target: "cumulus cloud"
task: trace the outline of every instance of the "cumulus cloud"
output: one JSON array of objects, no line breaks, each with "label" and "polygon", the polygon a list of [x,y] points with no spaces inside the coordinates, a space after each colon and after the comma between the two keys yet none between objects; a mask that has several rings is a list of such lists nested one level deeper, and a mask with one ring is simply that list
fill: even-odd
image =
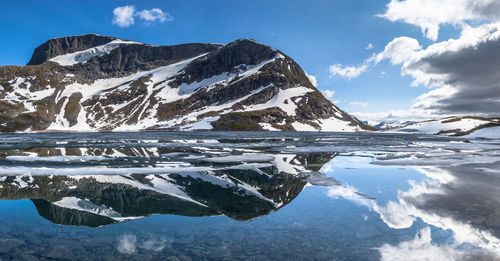
[{"label": "cumulus cloud", "polygon": [[367,50],[372,50],[373,49],[373,45],[374,44],[370,43],[364,48]]},{"label": "cumulus cloud", "polygon": [[[395,64],[400,64],[402,75],[409,75],[414,78],[413,85],[424,85],[433,89],[427,93],[418,97],[412,108],[422,110],[429,110],[439,114],[466,114],[486,116],[497,116],[500,111],[500,75],[497,70],[500,66],[500,23],[482,25],[478,27],[464,29],[459,38],[433,44],[424,49],[419,49],[414,40],[407,39],[405,44],[407,49],[404,53],[396,52],[381,54]],[[409,44],[412,40],[415,43]]]},{"label": "cumulus cloud", "polygon": [[419,50],[422,48],[417,40],[407,37],[398,37],[389,42],[386,46],[382,52],[374,55],[365,62],[365,64],[379,64],[382,60],[386,59],[390,60],[393,65],[402,63],[408,60],[413,56],[414,52]]},{"label": "cumulus cloud", "polygon": [[500,2],[495,0],[403,0],[391,0],[385,13],[378,15],[391,21],[400,21],[420,27],[424,35],[428,38],[435,41],[438,37],[440,26],[446,24],[457,25],[463,27],[468,27],[468,22],[475,21],[496,21],[500,20]]},{"label": "cumulus cloud", "polygon": [[335,93],[335,91],[331,90],[326,90],[322,92],[324,96],[328,99],[334,98],[333,97]]},{"label": "cumulus cloud", "polygon": [[162,10],[157,8],[152,8],[154,9],[147,10],[143,10],[137,13],[138,16],[145,21],[150,23],[157,22],[173,21],[174,20],[172,16],[168,13],[163,12]]},{"label": "cumulus cloud", "polygon": [[135,16],[142,20],[147,24],[151,24],[157,22],[162,23],[168,21],[173,21],[174,19],[169,13],[165,12],[158,8],[153,8],[149,10],[145,9],[141,11],[136,11],[135,7],[131,5],[127,6],[116,7],[113,11],[114,16],[112,22],[116,25],[123,28],[131,26],[135,23]]},{"label": "cumulus cloud", "polygon": [[500,1],[494,0],[392,0],[388,3],[386,12],[378,16],[393,21],[399,21],[420,27],[425,36],[433,40],[437,40],[440,27],[445,24],[457,26],[461,31],[459,38],[437,42],[425,47],[421,45],[417,39],[406,37],[399,37],[395,38],[387,44],[382,52],[374,54],[358,66],[332,65],[330,69],[330,77],[338,76],[351,79],[360,75],[370,67],[386,60],[395,65],[401,66],[401,75],[414,78],[412,86],[425,86],[430,90],[416,98],[413,104],[406,112],[402,110],[380,113],[352,113],[357,117],[366,120],[382,121],[387,119],[400,120],[413,120],[435,118],[456,115],[472,115],[490,117],[498,117],[500,110],[500,75],[497,70],[500,66]]},{"label": "cumulus cloud", "polygon": [[121,6],[123,7],[118,7],[113,10],[114,17],[113,20],[113,24],[115,24],[119,26],[120,27],[126,27],[130,26],[134,24],[134,19],[135,7],[133,6]]},{"label": "cumulus cloud", "polygon": [[[417,40],[409,37],[398,37],[388,43],[382,52],[373,55],[364,62],[363,72],[369,66],[373,66],[385,60],[389,61],[394,65],[401,65],[401,74],[411,76],[414,80],[412,86],[424,85],[431,90],[416,98],[409,111],[400,111],[386,113],[385,118],[397,115],[418,118],[425,116],[432,118],[454,115],[473,115],[491,117],[497,117],[500,111],[500,75],[497,70],[500,66],[500,23],[492,23],[478,26],[464,28],[458,38],[432,44],[425,48],[421,46]],[[351,76],[360,74],[351,72]],[[358,114],[361,119],[368,119]],[[341,73],[347,74],[347,69]],[[366,115],[370,117],[377,114]],[[338,66],[336,70],[342,67]]]},{"label": "cumulus cloud", "polygon": [[349,79],[349,80],[357,77],[365,71],[369,67],[365,64],[364,64],[360,66],[343,66],[340,64],[330,65],[329,70],[330,74],[330,78],[336,77],[337,76]]},{"label": "cumulus cloud", "polygon": [[340,64],[331,65],[329,69],[331,78],[337,76],[343,77],[348,79],[352,79],[357,77],[366,71],[368,67],[373,66],[377,64],[386,59],[390,60],[392,64],[400,64],[409,59],[415,51],[422,49],[417,40],[407,37],[399,37],[387,44],[383,52],[376,54],[372,55],[370,58],[365,60],[362,65],[356,66],[344,66]]}]

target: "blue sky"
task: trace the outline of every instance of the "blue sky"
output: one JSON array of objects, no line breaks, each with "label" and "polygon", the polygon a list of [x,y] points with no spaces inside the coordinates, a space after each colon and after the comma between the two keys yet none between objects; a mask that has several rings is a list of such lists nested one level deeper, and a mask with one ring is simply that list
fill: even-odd
[{"label": "blue sky", "polygon": [[[360,66],[374,54],[383,52],[386,45],[397,37],[404,36],[414,39],[424,48],[451,38],[457,38],[463,28],[454,21],[435,21],[440,29],[438,38],[434,39],[422,33],[423,27],[407,17],[394,19],[375,16],[388,12],[389,0],[374,1],[370,0],[332,0],[304,1],[300,0],[224,1],[193,0],[177,1],[22,1],[0,0],[0,33],[2,37],[0,44],[0,65],[23,65],[27,63],[34,48],[50,38],[90,33],[114,36],[146,43],[166,45],[193,42],[227,43],[238,38],[252,38],[281,50],[296,60],[307,73],[317,78],[318,89],[336,91],[332,99],[340,107],[349,112],[370,113],[380,113],[392,111],[407,111],[416,103],[416,99],[430,91],[430,86],[419,85],[415,87],[409,85],[419,77],[413,75],[401,76],[402,64],[391,64],[390,56],[370,66],[361,74],[351,79],[333,74],[328,70],[331,65]],[[157,8],[173,16],[173,21],[157,22],[146,22],[137,16],[133,25],[121,27],[113,23],[113,10],[119,6],[133,5],[137,11]],[[400,0],[404,2],[417,2],[421,0]],[[453,10],[444,5],[443,12]],[[370,44],[374,47],[370,49],[365,48]]]}]

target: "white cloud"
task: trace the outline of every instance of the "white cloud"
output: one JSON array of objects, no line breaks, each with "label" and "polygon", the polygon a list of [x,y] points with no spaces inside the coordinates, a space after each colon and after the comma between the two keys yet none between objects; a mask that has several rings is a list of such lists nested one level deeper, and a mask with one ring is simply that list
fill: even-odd
[{"label": "white cloud", "polygon": [[481,22],[487,20],[492,21],[496,21],[500,19],[500,2],[496,0],[405,0],[392,0],[387,6],[387,11],[379,16],[387,19],[391,21],[400,21],[420,27],[424,35],[431,40],[437,40],[439,31],[441,25],[446,24],[457,25],[463,27],[468,27],[467,23],[471,21]]},{"label": "white cloud", "polygon": [[352,101],[354,102],[350,102],[349,105],[353,106],[357,106],[366,107],[368,106],[368,103],[367,102],[357,101]]},{"label": "white cloud", "polygon": [[[408,110],[404,110],[368,114],[354,113],[359,119],[385,120],[389,118],[396,120],[411,120],[442,117],[454,115],[471,115],[491,117],[499,117],[500,105],[500,75],[497,70],[500,66],[500,0],[390,0],[385,13],[378,15],[391,21],[400,21],[420,27],[425,36],[433,40],[437,40],[441,25],[454,25],[462,31],[458,38],[439,42],[423,47],[418,40],[408,37],[397,37],[387,44],[382,52],[373,55],[367,59],[359,66],[348,66],[337,64],[330,66],[330,77],[340,76],[349,79],[356,78],[369,68],[385,60],[389,60],[392,64],[401,66],[401,76],[410,76],[414,79],[412,86],[424,85],[431,90],[415,99],[414,103]],[[367,49],[374,46],[367,45]]]},{"label": "white cloud", "polygon": [[422,48],[417,40],[407,37],[399,37],[394,39],[386,45],[383,52],[374,55],[364,63],[367,64],[376,64],[380,62],[385,59],[389,59],[393,65],[402,63],[409,60],[413,56],[414,52],[419,50]]},{"label": "white cloud", "polygon": [[117,249],[120,253],[127,254],[132,254],[136,252],[136,245],[137,239],[135,235],[124,234],[126,235],[122,235],[120,239],[118,244]]},{"label": "white cloud", "polygon": [[419,49],[414,40],[405,40],[406,47],[401,50],[402,54],[396,51],[389,54],[384,54],[385,58],[389,59],[395,64],[401,64],[401,75],[408,75],[414,78],[413,85],[423,85],[433,90],[418,97],[412,108],[419,110],[427,110],[440,114],[474,115],[489,116],[497,116],[500,109],[500,75],[498,71],[500,64],[500,23],[465,28],[458,39],[453,39],[433,44],[424,49]]},{"label": "white cloud", "polygon": [[130,234],[125,234],[120,237],[117,247],[118,252],[125,254],[132,254],[136,252],[138,248],[144,250],[157,252],[161,251],[166,247],[171,246],[169,245],[173,242],[167,238],[163,237],[159,238],[150,237],[150,238],[142,242],[138,242],[137,236]]},{"label": "white cloud", "polygon": [[[455,115],[473,115],[491,117],[497,117],[500,110],[500,75],[497,70],[500,66],[500,23],[478,25],[477,27],[467,27],[462,30],[460,37],[432,44],[423,48],[416,39],[405,37],[398,37],[388,43],[382,52],[375,54],[363,63],[367,66],[373,66],[384,60],[389,60],[392,64],[401,66],[401,74],[411,76],[414,80],[412,86],[424,85],[431,90],[416,98],[414,103],[408,111],[401,111],[387,112],[383,115],[378,113],[379,119],[374,119],[375,113],[363,115],[352,113],[362,120],[386,120],[390,118],[397,120],[412,120],[425,117],[434,118]],[[411,117],[406,119],[397,117]]]},{"label": "white cloud", "polygon": [[336,76],[338,76],[349,79],[349,80],[357,77],[367,69],[369,67],[365,64],[357,67],[351,66],[349,66],[345,67],[339,64],[334,64],[336,65],[331,65],[329,68],[330,74],[330,78],[332,78]]},{"label": "white cloud", "polygon": [[[448,216],[454,212],[447,211],[451,201],[456,204],[456,200],[461,200],[462,190],[459,196],[448,193],[459,183],[454,179],[450,180],[446,173],[440,173],[440,168],[431,168],[430,172],[432,176],[446,175],[442,180],[428,179],[418,183],[410,180],[411,190],[398,193],[398,202],[391,201],[384,207],[374,205],[373,210],[380,214],[381,219],[391,228],[402,229],[411,227],[417,218],[430,225],[441,229],[453,231],[453,244],[433,245],[431,241],[430,230],[424,229],[412,240],[403,242],[396,246],[384,245],[379,249],[383,260],[468,260],[496,260],[499,254],[498,249],[499,239],[486,230],[480,229],[467,222],[463,222],[455,217],[467,218],[468,216],[461,213],[456,216]],[[436,207],[437,204],[445,204],[443,208]],[[418,172],[427,173],[418,168]],[[470,185],[466,184],[468,190]],[[428,199],[431,203],[427,204]]]},{"label": "white cloud", "polygon": [[314,87],[317,87],[317,80],[316,76],[312,75],[310,75],[306,73],[306,75],[311,83]]},{"label": "white cloud", "polygon": [[373,49],[373,45],[374,44],[370,43],[365,47],[365,50],[372,50]]},{"label": "white cloud", "polygon": [[[414,162],[417,171],[427,177],[420,182],[409,180],[410,189],[406,191],[398,191],[397,201],[390,200],[383,206],[379,205],[377,201],[360,193],[355,187],[347,186],[341,186],[333,187],[327,191],[327,196],[334,198],[340,197],[366,207],[376,212],[388,227],[395,229],[404,229],[412,227],[416,220],[420,220],[433,227],[454,232],[452,238],[445,245],[433,245],[430,236],[430,230],[424,229],[412,240],[401,243],[395,246],[386,244],[379,248],[383,260],[449,260],[440,258],[442,254],[447,254],[451,260],[497,260],[500,255],[500,239],[496,237],[496,227],[485,220],[470,222],[469,218],[480,213],[493,219],[498,216],[490,210],[498,201],[494,200],[486,204],[479,204],[477,209],[469,209],[465,207],[476,202],[484,202],[484,195],[491,193],[496,193],[496,187],[487,185],[498,181],[498,177],[494,175],[485,175],[477,178],[477,166],[465,164],[449,168],[449,161],[440,164],[447,167],[435,167],[436,162],[425,159],[419,162]],[[486,163],[485,168],[495,168],[496,165]],[[402,163],[398,159],[393,162],[395,167]],[[467,194],[467,200],[463,200],[464,190]],[[457,207],[462,208],[463,212],[456,212]],[[406,161],[404,166],[408,166]]]},{"label": "white cloud", "polygon": [[129,5],[131,6],[124,6],[118,7],[113,10],[114,17],[112,22],[120,27],[129,27],[135,23],[135,16],[142,20],[148,24],[151,24],[157,22],[162,23],[168,21],[173,21],[174,19],[169,13],[165,12],[158,8],[153,8],[149,10],[146,9],[141,11],[136,11],[135,6]]},{"label": "white cloud", "polygon": [[170,240],[163,238],[155,239],[157,238],[150,238],[139,245],[140,248],[145,250],[149,250],[157,252],[162,251],[163,249],[171,244]]},{"label": "white cloud", "polygon": [[428,226],[420,230],[417,234],[414,239],[406,242],[402,242],[395,246],[385,244],[378,249],[381,255],[381,260],[386,261],[413,260],[440,260],[444,261],[465,260],[474,260],[470,257],[475,257],[484,260],[495,257],[483,254],[469,247],[458,247],[453,244],[436,245],[432,243],[431,230]]},{"label": "white cloud", "polygon": [[113,20],[113,24],[115,24],[119,26],[120,27],[126,27],[130,26],[134,24],[134,19],[135,7],[133,6],[121,6],[123,7],[118,7],[113,10],[114,17]]},{"label": "white cloud", "polygon": [[358,204],[364,206],[368,207],[371,209],[375,205],[375,201],[367,196],[365,196],[361,193],[355,188],[351,186],[332,186],[334,187],[329,188],[327,192],[327,196],[331,198],[337,199],[340,198],[340,197]]},{"label": "white cloud", "polygon": [[335,93],[335,91],[330,90],[326,90],[322,92],[324,96],[328,99],[334,98],[333,97]]},{"label": "white cloud", "polygon": [[388,44],[386,46],[383,52],[374,55],[368,59],[364,61],[362,65],[358,66],[343,66],[339,64],[332,65],[329,69],[331,78],[337,76],[343,77],[348,79],[352,79],[357,77],[367,70],[368,66],[372,66],[377,64],[385,59],[389,59],[392,64],[400,64],[409,59],[415,51],[422,49],[417,40],[407,37],[398,37],[393,40]]},{"label": "white cloud", "polygon": [[157,22],[164,23],[162,22],[168,21],[172,21],[174,20],[172,16],[168,13],[163,12],[162,10],[157,8],[152,8],[154,9],[147,10],[143,10],[137,13],[138,16],[145,21],[150,23]]}]

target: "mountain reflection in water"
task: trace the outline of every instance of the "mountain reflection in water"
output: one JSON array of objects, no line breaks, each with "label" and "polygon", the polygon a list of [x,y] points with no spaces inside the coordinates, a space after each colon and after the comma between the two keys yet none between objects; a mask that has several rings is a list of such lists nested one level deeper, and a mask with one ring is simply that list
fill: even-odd
[{"label": "mountain reflection in water", "polygon": [[[263,253],[255,259],[285,259],[287,253],[300,259],[329,259],[398,260],[415,257],[444,260],[494,260],[500,257],[500,144],[497,140],[470,140],[462,138],[401,134],[386,134],[231,132],[189,133],[161,132],[116,133],[0,135],[0,197],[4,200],[30,199],[39,215],[55,224],[89,227],[111,227],[134,220],[139,221],[151,215],[174,215],[180,217],[226,216],[235,221],[247,221],[257,236],[261,230],[279,247],[281,241],[273,237],[272,228],[256,221],[263,219],[270,224],[281,224],[278,218],[289,214],[290,238],[282,240],[284,245],[309,241],[315,244],[301,248],[300,254],[289,249]],[[300,212],[300,205],[289,204],[302,197],[307,198],[308,212]],[[245,243],[248,249],[259,244],[245,236]],[[140,256],[139,245],[134,253]],[[234,245],[240,242],[233,236]],[[282,215],[268,215],[283,211]],[[297,238],[296,231],[303,233]]]},{"label": "mountain reflection in water", "polygon": [[[332,159],[337,153],[314,153],[301,155],[265,153],[265,148],[212,148],[205,144],[221,144],[214,140],[161,140],[132,142],[130,147],[114,148],[102,148],[76,147],[75,144],[41,143],[21,149],[5,149],[0,163],[7,167],[4,171],[11,171],[17,175],[0,176],[0,197],[5,200],[22,199],[31,199],[41,216],[57,224],[95,227],[144,217],[156,214],[170,214],[195,217],[225,215],[236,220],[250,220],[277,210],[290,202],[301,192],[308,182],[326,186],[336,184],[335,179],[326,177],[318,171],[322,165]],[[165,145],[161,147],[151,147],[155,143]],[[224,141],[235,145],[235,140]]]}]

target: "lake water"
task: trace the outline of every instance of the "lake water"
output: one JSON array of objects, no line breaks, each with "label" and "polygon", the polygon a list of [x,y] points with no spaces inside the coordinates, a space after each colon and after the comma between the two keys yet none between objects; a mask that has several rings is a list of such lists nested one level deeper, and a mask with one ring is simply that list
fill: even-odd
[{"label": "lake water", "polygon": [[458,260],[496,260],[500,258],[500,141],[404,134],[262,132],[140,132],[136,133],[96,133],[0,134],[0,255],[2,260],[118,260]]}]

